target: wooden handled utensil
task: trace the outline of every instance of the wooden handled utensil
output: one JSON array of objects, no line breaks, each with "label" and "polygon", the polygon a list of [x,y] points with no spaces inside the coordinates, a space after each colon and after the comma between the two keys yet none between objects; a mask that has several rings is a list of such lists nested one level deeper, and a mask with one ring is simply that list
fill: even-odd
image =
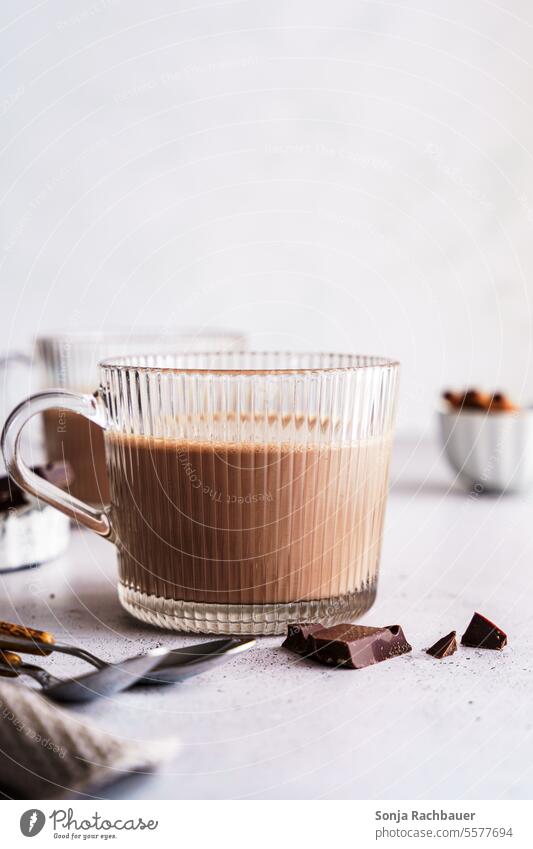
[{"label": "wooden handled utensil", "polygon": [[103,697],[111,697],[132,686],[150,672],[157,664],[162,656],[166,656],[166,649],[153,649],[144,655],[131,658],[116,665],[109,664],[104,668],[91,671],[80,676],[64,679],[60,679],[38,666],[26,663],[15,653],[4,651],[0,653],[0,677],[11,677],[27,676],[38,682],[47,697],[59,702],[88,702]]},{"label": "wooden handled utensil", "polygon": [[22,658],[14,652],[6,651],[0,651],[0,677],[17,677],[19,673],[15,669],[22,664]]},{"label": "wooden handled utensil", "polygon": [[45,646],[55,644],[55,638],[51,633],[33,628],[28,627],[15,623],[11,623],[0,620],[0,650],[4,648],[5,637],[17,638],[21,637],[32,642],[35,648],[34,652],[27,651],[37,655],[47,655],[54,650]]},{"label": "wooden handled utensil", "polygon": [[[206,669],[224,662],[233,656],[249,649],[256,643],[254,637],[235,637],[229,636],[215,640],[173,649],[159,649],[157,662],[134,683],[141,684],[150,684],[173,683],[198,674]],[[53,652],[58,652],[78,657],[101,670],[112,667],[117,671],[122,664],[128,667],[134,658],[110,664],[85,649],[57,642],[51,633],[8,622],[0,622],[0,650],[38,655],[47,655]]]}]

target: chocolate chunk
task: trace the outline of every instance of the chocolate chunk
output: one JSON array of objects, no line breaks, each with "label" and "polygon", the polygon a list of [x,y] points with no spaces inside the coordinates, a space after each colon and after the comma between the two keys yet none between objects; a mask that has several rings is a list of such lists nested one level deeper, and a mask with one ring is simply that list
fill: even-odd
[{"label": "chocolate chunk", "polygon": [[[71,484],[73,479],[72,469],[68,463],[59,462],[55,462],[33,467],[32,471],[49,482],[59,487],[64,487]],[[6,511],[12,508],[16,508],[28,503],[28,494],[21,488],[8,476],[5,476],[0,479],[0,512]]]},{"label": "chocolate chunk", "polygon": [[502,650],[507,643],[507,635],[493,623],[485,617],[480,614],[475,612],[461,640],[461,644],[466,646],[483,648],[495,650]]},{"label": "chocolate chunk", "polygon": [[329,666],[358,669],[392,658],[410,651],[411,647],[406,640],[401,627],[397,625],[378,628],[345,624],[341,624],[327,628],[319,625],[304,625],[289,626],[289,632],[283,646],[314,661]]},{"label": "chocolate chunk", "polygon": [[457,649],[456,631],[452,631],[447,635],[439,639],[436,643],[426,650],[427,653],[436,658],[439,659],[449,656],[455,653]]},{"label": "chocolate chunk", "polygon": [[4,477],[0,478],[0,512],[5,512],[12,508],[15,508],[27,503],[24,492],[8,477]]},{"label": "chocolate chunk", "polygon": [[308,639],[314,632],[323,630],[323,626],[319,624],[293,624],[288,626],[287,636],[282,646],[298,654],[307,654],[309,651]]}]

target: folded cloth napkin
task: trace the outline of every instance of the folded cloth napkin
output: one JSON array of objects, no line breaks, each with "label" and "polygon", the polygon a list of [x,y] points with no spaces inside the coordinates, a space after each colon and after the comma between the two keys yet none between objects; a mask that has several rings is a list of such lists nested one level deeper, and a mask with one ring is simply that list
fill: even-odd
[{"label": "folded cloth napkin", "polygon": [[86,723],[84,718],[59,708],[35,691],[21,684],[0,682],[0,790],[7,796],[13,798],[49,799],[66,798],[77,792],[93,791],[102,786],[132,773],[152,772],[156,767],[173,756],[179,747],[176,740],[134,741],[120,739]]}]

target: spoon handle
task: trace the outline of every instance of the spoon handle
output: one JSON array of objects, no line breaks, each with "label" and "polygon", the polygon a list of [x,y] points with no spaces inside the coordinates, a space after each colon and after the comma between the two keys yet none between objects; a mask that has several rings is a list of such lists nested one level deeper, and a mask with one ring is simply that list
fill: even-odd
[{"label": "spoon handle", "polygon": [[20,656],[13,652],[7,651],[0,651],[0,677],[9,677],[7,678],[17,677],[20,673],[17,669],[22,663]]},{"label": "spoon handle", "polygon": [[[10,650],[12,645],[7,638],[23,638],[28,641],[29,648],[24,649],[29,653],[40,655],[48,655],[54,648],[47,648],[47,645],[53,646],[55,639],[51,633],[14,623],[10,623],[5,621],[0,621],[0,650],[4,648]],[[33,646],[34,651],[30,651]]]},{"label": "spoon handle", "polygon": [[109,664],[86,650],[79,647],[56,643],[54,635],[49,632],[29,627],[19,624],[0,621],[0,650],[5,650],[45,656],[55,651],[75,656],[98,668],[103,668]]},{"label": "spoon handle", "polygon": [[[41,631],[7,623],[0,623],[0,650],[5,650],[33,655],[48,655],[54,652],[58,652],[78,657],[98,669],[104,668],[109,664],[85,649],[55,642],[55,638],[47,632]],[[3,631],[2,626],[6,627]]]},{"label": "spoon handle", "polygon": [[37,681],[44,689],[59,681],[45,670],[39,667],[24,663],[22,659],[18,654],[8,651],[0,651],[0,677],[18,677],[26,675]]}]

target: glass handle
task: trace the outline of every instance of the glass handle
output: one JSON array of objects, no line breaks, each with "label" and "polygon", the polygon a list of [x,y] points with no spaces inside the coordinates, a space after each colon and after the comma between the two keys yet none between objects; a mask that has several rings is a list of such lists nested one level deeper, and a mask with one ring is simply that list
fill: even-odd
[{"label": "glass handle", "polygon": [[109,517],[106,512],[93,507],[76,498],[67,491],[62,490],[35,474],[24,461],[21,455],[20,439],[23,428],[30,418],[49,409],[67,410],[82,415],[105,429],[107,425],[107,413],[103,402],[98,395],[84,395],[61,390],[52,390],[33,395],[15,408],[8,418],[2,433],[1,442],[4,459],[8,473],[19,486],[30,494],[60,510],[74,520],[113,542],[113,533]]},{"label": "glass handle", "polygon": [[4,356],[0,357],[0,368],[4,369],[9,368],[10,365],[16,363],[29,367],[32,365],[32,358],[27,354],[21,351],[14,351],[16,352],[11,352]]}]

